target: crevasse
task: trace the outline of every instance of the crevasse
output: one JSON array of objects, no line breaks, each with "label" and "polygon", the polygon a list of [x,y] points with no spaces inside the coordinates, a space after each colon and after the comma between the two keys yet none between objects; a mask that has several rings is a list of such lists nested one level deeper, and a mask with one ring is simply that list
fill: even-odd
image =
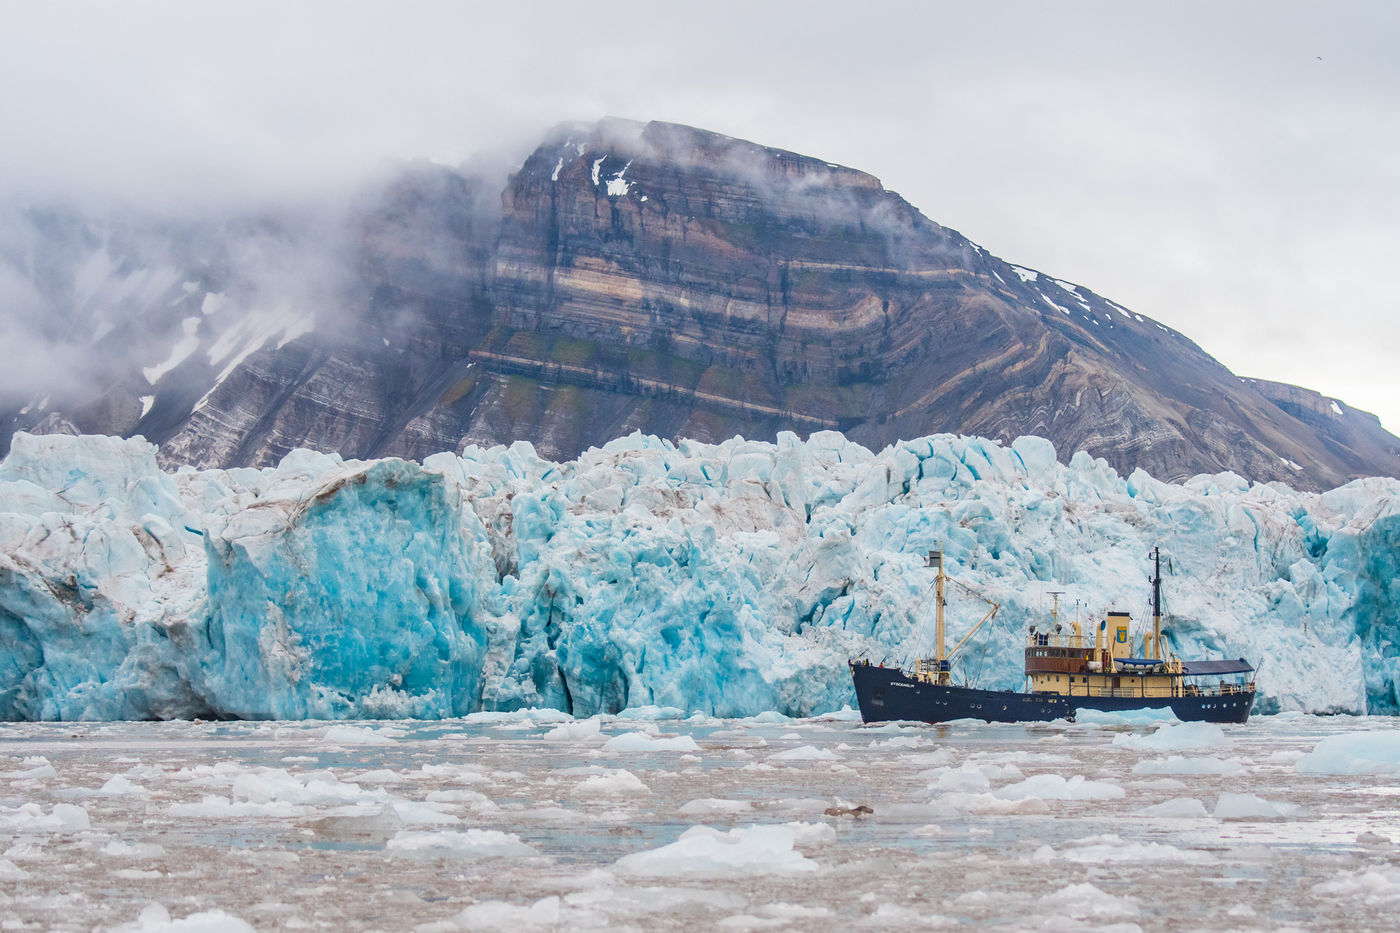
[{"label": "crevasse", "polygon": [[955,640],[983,614],[978,592],[1004,608],[959,659],[959,676],[989,687],[1020,687],[1024,627],[1047,621],[1051,592],[1061,591],[1062,618],[1089,621],[1116,607],[1146,622],[1148,551],[1159,544],[1168,559],[1168,641],[1180,656],[1246,657],[1259,666],[1260,709],[1395,713],[1399,696],[1400,481],[1368,478],[1317,496],[1224,474],[1167,485],[1139,471],[1125,478],[1082,451],[1062,465],[1048,441],[1024,436],[1010,444],[938,434],[871,453],[832,431],[762,443],[737,438],[715,445],[631,435],[561,465],[541,460],[527,443],[408,461],[361,462],[297,450],[272,469],[162,473],[143,439],[18,435],[0,470],[0,718],[39,719],[451,717],[476,710],[546,706],[582,715],[650,704],[736,717],[772,710],[803,716],[851,703],[847,657],[905,662],[928,650],[932,598],[923,554],[941,543],[959,587],[950,594],[949,629]]}]

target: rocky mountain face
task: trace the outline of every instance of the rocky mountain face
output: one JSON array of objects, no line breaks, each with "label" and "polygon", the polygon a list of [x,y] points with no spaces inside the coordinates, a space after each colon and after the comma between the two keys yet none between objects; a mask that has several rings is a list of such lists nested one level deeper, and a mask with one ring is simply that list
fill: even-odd
[{"label": "rocky mountain face", "polygon": [[[282,217],[172,229],[162,253],[160,224],[121,230],[27,218],[26,236],[0,238],[0,261],[70,333],[93,337],[80,358],[106,361],[42,395],[0,382],[0,443],[17,430],[141,434],[158,443],[167,465],[267,465],[299,445],[355,457],[406,456],[526,439],[554,460],[631,431],[707,440],[835,429],[870,447],[941,431],[1008,440],[1027,433],[1050,438],[1064,459],[1083,448],[1124,472],[1140,467],[1164,480],[1229,470],[1254,480],[1325,489],[1362,475],[1400,475],[1400,442],[1373,417],[1306,389],[1236,377],[1183,335],[1080,287],[1001,260],[922,214],[867,173],[674,124],[609,122],[556,129],[504,183],[441,167],[417,166],[332,220]],[[33,256],[51,256],[40,276]]]}]

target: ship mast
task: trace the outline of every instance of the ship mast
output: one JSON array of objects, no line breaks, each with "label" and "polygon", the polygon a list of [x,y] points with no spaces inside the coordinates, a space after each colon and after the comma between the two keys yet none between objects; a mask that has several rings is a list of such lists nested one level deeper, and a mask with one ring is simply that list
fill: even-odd
[{"label": "ship mast", "polygon": [[937,550],[928,553],[928,566],[936,569],[936,615],[935,638],[935,661],[936,683],[945,684],[951,681],[947,659],[944,608],[945,604],[944,589],[946,578],[943,565],[943,556],[940,542]]},{"label": "ship mast", "polygon": [[1153,607],[1153,642],[1149,658],[1161,661],[1162,656],[1161,631],[1161,583],[1160,548],[1154,546]]}]

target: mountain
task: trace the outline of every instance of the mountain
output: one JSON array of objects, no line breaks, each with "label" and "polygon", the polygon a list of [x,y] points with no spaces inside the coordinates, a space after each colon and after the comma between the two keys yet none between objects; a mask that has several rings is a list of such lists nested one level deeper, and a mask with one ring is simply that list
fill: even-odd
[{"label": "mountain", "polygon": [[926,217],[867,173],[677,124],[606,121],[557,127],[507,179],[431,165],[415,165],[376,191],[323,216],[271,216],[178,225],[150,218],[111,225],[27,208],[0,247],[8,272],[68,335],[39,334],[77,360],[62,393],[0,384],[0,443],[17,431],[140,434],[157,443],[166,466],[269,465],[299,446],[355,457],[425,457],[439,451],[529,439],[546,458],[565,459],[631,431],[708,441],[836,429],[869,448],[942,431],[1009,441],[1020,435],[1046,436],[1065,456],[1082,448],[1125,474],[1138,467],[1166,480],[1224,471],[1304,489],[1330,488],[1362,475],[1400,475],[1400,442],[1375,417],[1308,390],[1236,376],[1183,335],[1077,285],[1006,262]]}]

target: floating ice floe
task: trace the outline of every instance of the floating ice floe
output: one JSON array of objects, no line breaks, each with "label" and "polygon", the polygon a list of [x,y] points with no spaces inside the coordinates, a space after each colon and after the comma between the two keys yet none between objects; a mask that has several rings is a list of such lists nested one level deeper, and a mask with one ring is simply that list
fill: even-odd
[{"label": "floating ice floe", "polygon": [[927,790],[938,793],[946,792],[977,793],[988,791],[991,786],[989,778],[977,766],[965,765],[957,769],[947,768],[925,773],[921,777],[932,779]]},{"label": "floating ice floe", "polygon": [[1400,868],[1389,866],[1374,866],[1360,869],[1339,871],[1332,879],[1314,885],[1311,890],[1318,895],[1356,900],[1368,903],[1391,904],[1400,903]]},{"label": "floating ice floe", "polygon": [[1055,861],[1060,860],[1086,864],[1109,864],[1133,862],[1175,862],[1197,864],[1213,864],[1218,860],[1211,853],[1195,849],[1183,849],[1172,845],[1154,842],[1129,841],[1116,834],[1102,834],[1070,842],[1057,851],[1048,846],[1036,852],[1035,860]]},{"label": "floating ice floe", "polygon": [[792,827],[779,825],[753,825],[722,832],[706,826],[695,826],[683,833],[677,841],[662,847],[622,857],[614,865],[615,871],[625,875],[657,877],[712,878],[741,877],[757,874],[783,874],[815,871],[819,866],[794,848],[798,836]]},{"label": "floating ice floe", "polygon": [[630,707],[618,712],[616,718],[625,721],[659,721],[685,719],[689,716],[684,710],[674,707],[647,705],[648,706]]},{"label": "floating ice floe", "polygon": [[1140,816],[1163,818],[1204,818],[1209,815],[1204,804],[1196,798],[1178,797],[1153,805],[1143,807],[1139,812]]},{"label": "floating ice floe", "polygon": [[1212,813],[1216,819],[1238,820],[1275,819],[1291,815],[1299,811],[1295,805],[1282,802],[1272,802],[1252,794],[1232,792],[1221,792]]},{"label": "floating ice floe", "polygon": [[159,903],[153,902],[144,907],[135,922],[111,928],[110,933],[256,933],[255,928],[239,918],[218,909],[196,912],[179,919],[173,919],[167,909]]},{"label": "floating ice floe", "polygon": [[1129,919],[1139,916],[1140,910],[1136,899],[1129,897],[1119,897],[1108,893],[1088,882],[1069,885],[1040,899],[1039,906],[1050,913],[1068,916],[1078,920],[1103,921]]},{"label": "floating ice floe", "polygon": [[707,798],[703,798],[690,801],[677,809],[678,813],[689,818],[698,818],[745,815],[752,812],[753,808],[752,802],[748,800],[738,800]]},{"label": "floating ice floe", "polygon": [[694,752],[699,750],[699,746],[691,736],[685,735],[666,737],[656,737],[644,733],[628,732],[613,737],[602,745],[603,752],[624,753],[676,752]]},{"label": "floating ice floe", "polygon": [[586,778],[572,789],[572,793],[577,796],[590,797],[605,797],[626,796],[651,793],[646,786],[637,776],[624,769],[604,774],[599,774]]},{"label": "floating ice floe", "polygon": [[1039,774],[1000,789],[994,794],[999,798],[1012,801],[1033,798],[1044,800],[1110,800],[1124,797],[1126,792],[1116,783],[1089,780],[1078,774],[1067,779],[1057,774]]},{"label": "floating ice floe", "polygon": [[21,832],[64,833],[80,832],[91,828],[88,812],[81,806],[64,803],[54,804],[47,815],[39,804],[31,802],[14,807],[0,806],[0,831]]},{"label": "floating ice floe", "polygon": [[1104,711],[1080,708],[1076,714],[1075,721],[1077,725],[1120,726],[1130,726],[1174,723],[1178,721],[1170,708],[1114,711]]},{"label": "floating ice floe", "polygon": [[99,792],[104,795],[115,796],[138,796],[150,794],[146,788],[131,781],[122,775],[114,775],[104,783]]},{"label": "floating ice floe", "polygon": [[21,767],[15,771],[0,772],[0,778],[12,781],[24,781],[28,780],[41,781],[57,777],[57,773],[47,758],[40,756],[34,756],[23,759]]},{"label": "floating ice floe", "polygon": [[381,745],[394,744],[397,740],[396,736],[390,731],[369,728],[344,725],[339,725],[328,728],[322,737],[323,741],[330,744],[349,745]]},{"label": "floating ice floe", "polygon": [[1225,775],[1238,774],[1244,771],[1244,766],[1236,760],[1211,757],[1194,757],[1170,756],[1163,759],[1150,759],[1138,762],[1132,768],[1133,774],[1148,775]]},{"label": "floating ice floe", "polygon": [[828,748],[820,748],[810,745],[804,745],[768,756],[769,761],[789,762],[800,761],[834,761],[842,759],[840,755]]},{"label": "floating ice floe", "polygon": [[518,835],[495,830],[468,829],[436,831],[400,831],[386,843],[388,849],[401,852],[445,851],[457,855],[472,857],[528,857],[540,854],[535,848],[521,841]]},{"label": "floating ice floe", "polygon": [[1115,746],[1138,751],[1172,751],[1206,749],[1224,744],[1224,733],[1220,726],[1205,722],[1187,722],[1163,725],[1149,735],[1126,734],[1115,736],[1113,741]]},{"label": "floating ice floe", "polygon": [[1326,737],[1318,742],[1312,751],[1299,757],[1293,765],[1300,773],[1347,775],[1366,774],[1400,774],[1400,730],[1373,730]]}]

